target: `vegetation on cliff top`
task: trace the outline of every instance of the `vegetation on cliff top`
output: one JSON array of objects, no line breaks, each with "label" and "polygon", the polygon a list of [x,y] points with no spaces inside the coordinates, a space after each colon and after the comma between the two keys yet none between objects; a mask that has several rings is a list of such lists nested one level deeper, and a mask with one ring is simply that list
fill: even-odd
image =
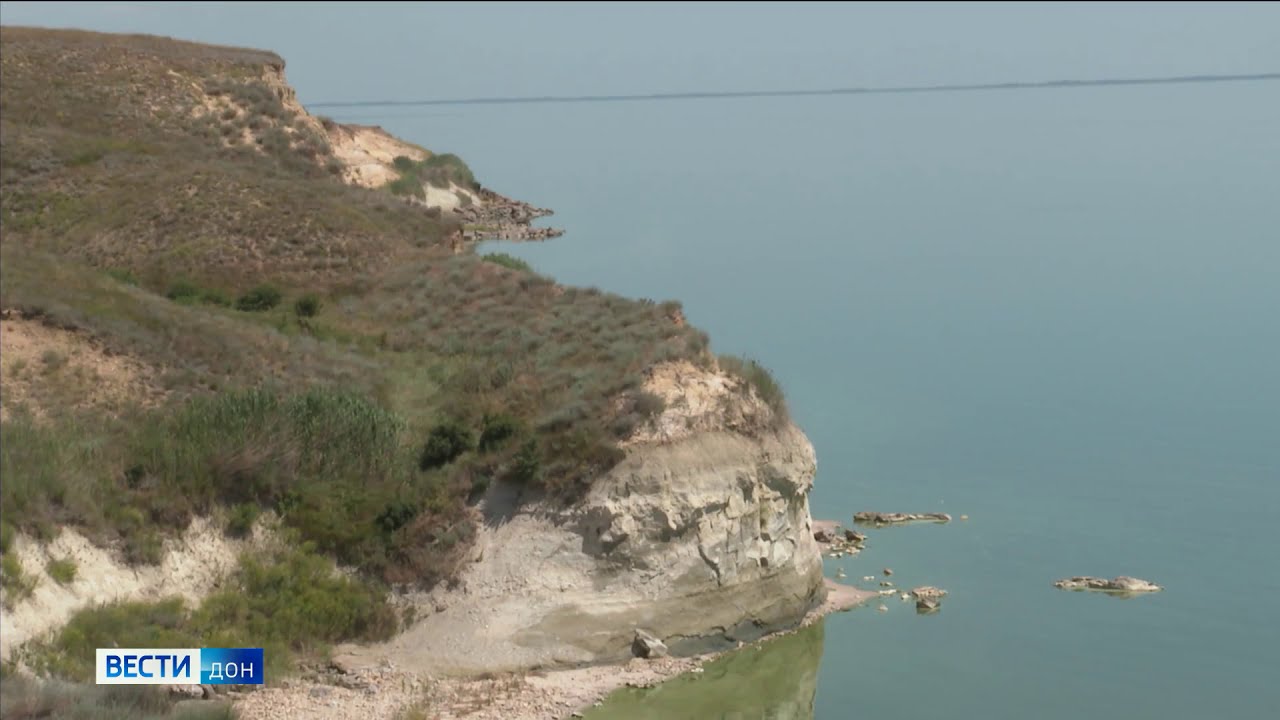
[{"label": "vegetation on cliff top", "polygon": [[[233,508],[230,532],[244,534],[260,510],[272,510],[308,547],[360,569],[373,599],[384,583],[431,582],[452,578],[474,535],[474,501],[495,481],[571,499],[622,457],[616,442],[652,413],[653,401],[640,392],[644,370],[663,360],[688,359],[705,366],[715,362],[705,334],[684,324],[678,304],[631,300],[593,289],[566,288],[503,256],[454,255],[446,240],[458,226],[383,192],[344,185],[336,176],[327,139],[291,108],[276,75],[284,63],[274,54],[149,37],[3,27],[0,37],[0,222],[0,305],[8,318],[68,329],[107,354],[126,356],[149,368],[161,400],[109,412],[86,407],[73,392],[50,392],[27,408],[6,400],[0,447],[2,530],[47,537],[68,523],[141,563],[158,560],[164,538],[215,507]],[[399,168],[413,182],[474,187],[475,179],[457,156],[441,154]],[[173,630],[206,639],[217,625],[213,598],[195,612],[173,608]],[[773,379],[749,362],[738,369],[777,408],[783,407]],[[385,625],[373,620],[316,637],[323,639],[367,636]],[[247,603],[263,599],[247,565],[240,576]],[[6,550],[6,587],[21,588],[22,576]],[[75,677],[81,671],[50,659],[47,667]],[[316,593],[337,597],[348,591],[327,586]]]}]

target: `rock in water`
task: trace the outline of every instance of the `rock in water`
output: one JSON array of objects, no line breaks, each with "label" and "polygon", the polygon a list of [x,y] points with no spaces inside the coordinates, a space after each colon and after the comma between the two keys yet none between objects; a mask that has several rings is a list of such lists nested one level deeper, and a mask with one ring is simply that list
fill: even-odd
[{"label": "rock in water", "polygon": [[868,523],[880,525],[918,521],[930,521],[943,523],[951,521],[951,515],[944,513],[884,513],[869,511],[855,513],[854,518],[855,523]]},{"label": "rock in water", "polygon": [[833,531],[826,529],[820,529],[814,532],[814,538],[818,543],[828,544],[832,542],[835,537]]},{"label": "rock in water", "polygon": [[857,544],[863,543],[866,539],[866,535],[855,531],[846,529],[844,532],[845,539],[850,542]]},{"label": "rock in water", "polygon": [[916,606],[917,612],[932,612],[938,610],[940,607],[940,601],[934,598],[921,598],[917,600]]},{"label": "rock in water", "polygon": [[947,591],[931,586],[921,586],[911,590],[911,595],[920,600],[938,600],[947,595]]},{"label": "rock in water", "polygon": [[1095,590],[1113,592],[1135,593],[1144,592],[1154,592],[1162,590],[1162,587],[1148,581],[1127,576],[1120,576],[1109,580],[1102,578],[1083,576],[1077,576],[1056,581],[1054,585],[1060,589],[1077,590]]},{"label": "rock in water", "polygon": [[666,657],[668,653],[668,648],[662,641],[644,630],[636,629],[632,647],[633,654],[639,658],[654,659]]},{"label": "rock in water", "polygon": [[885,567],[882,572],[886,576],[892,576],[894,571],[890,568]]}]

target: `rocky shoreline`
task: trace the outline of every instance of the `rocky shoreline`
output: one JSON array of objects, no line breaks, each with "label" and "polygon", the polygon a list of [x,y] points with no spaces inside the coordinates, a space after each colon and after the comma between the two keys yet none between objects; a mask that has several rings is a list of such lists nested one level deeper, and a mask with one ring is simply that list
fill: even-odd
[{"label": "rocky shoreline", "polygon": [[261,720],[304,717],[326,720],[355,717],[371,720],[390,720],[401,716],[409,709],[422,709],[424,716],[444,720],[554,720],[575,717],[605,700],[613,691],[625,688],[650,688],[684,674],[702,672],[703,665],[729,653],[761,645],[814,624],[830,613],[846,610],[878,597],[877,593],[825,579],[826,598],[795,627],[728,650],[687,657],[634,658],[624,663],[470,678],[432,677],[407,671],[392,664],[362,668],[338,655],[328,669],[304,680],[233,696],[241,720]]},{"label": "rocky shoreline", "polygon": [[481,202],[455,208],[453,212],[463,224],[463,241],[478,242],[486,240],[501,240],[522,242],[541,241],[558,237],[564,234],[563,229],[532,226],[534,220],[554,214],[552,210],[534,206],[529,203],[506,197],[486,188],[482,188],[477,192]]}]

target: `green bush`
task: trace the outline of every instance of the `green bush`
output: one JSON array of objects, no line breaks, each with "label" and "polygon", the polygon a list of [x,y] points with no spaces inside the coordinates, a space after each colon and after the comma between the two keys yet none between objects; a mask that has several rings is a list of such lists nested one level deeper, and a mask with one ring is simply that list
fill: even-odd
[{"label": "green bush", "polygon": [[536,485],[541,479],[541,462],[538,444],[536,439],[529,437],[514,456],[512,464],[506,477],[511,481],[521,485]]},{"label": "green bush", "polygon": [[460,423],[455,421],[451,421],[436,426],[431,430],[420,454],[419,463],[420,469],[427,470],[439,467],[451,462],[474,446],[472,432]]},{"label": "green bush", "polygon": [[31,648],[29,660],[33,669],[39,672],[75,681],[90,682],[94,677],[95,649],[103,647],[168,648],[201,647],[199,636],[189,625],[182,598],[171,598],[155,602],[126,602],[104,605],[82,610],[74,615],[47,644],[40,644]]},{"label": "green bush", "polygon": [[755,360],[723,355],[718,358],[720,369],[745,381],[773,411],[775,422],[785,422],[789,416],[783,391],[769,370]]},{"label": "green bush", "polygon": [[236,302],[236,308],[241,311],[258,312],[269,310],[277,306],[282,301],[282,293],[272,285],[260,285],[241,296]]},{"label": "green bush", "polygon": [[7,522],[0,522],[0,554],[7,553],[11,547],[16,536],[16,531],[12,525]]},{"label": "green bush", "polygon": [[633,410],[643,418],[648,419],[660,414],[666,409],[666,403],[663,397],[651,392],[645,391],[639,391],[635,396],[633,403]]},{"label": "green bush", "polygon": [[20,560],[13,552],[6,552],[0,559],[0,585],[8,594],[7,602],[11,604],[29,597],[33,591],[36,583],[35,578],[25,573]]},{"label": "green bush", "polygon": [[489,262],[497,264],[510,269],[521,271],[532,272],[532,267],[525,261],[506,253],[491,253],[483,255],[482,259]]},{"label": "green bush", "polygon": [[348,640],[381,640],[389,638],[397,628],[397,617],[386,601],[386,593],[336,572],[333,562],[316,554],[314,546],[304,543],[302,547],[284,550],[265,560],[246,554],[227,588],[208,597],[192,617],[190,623],[204,641],[215,646],[241,646],[246,643],[280,647],[289,651],[306,653],[324,650],[328,644]]},{"label": "green bush", "polygon": [[185,280],[181,280],[172,284],[166,293],[166,297],[175,302],[189,305],[199,303],[211,304],[225,307],[231,304],[229,299],[225,293],[219,290],[203,288],[192,282]]},{"label": "green bush", "polygon": [[265,647],[269,678],[286,671],[294,654],[322,654],[330,643],[352,640],[374,641],[388,639],[397,627],[397,617],[386,601],[386,593],[338,573],[332,561],[316,554],[313,545],[307,543],[261,557],[246,554],[223,588],[207,597],[198,609],[189,611],[180,597],[148,602],[123,602],[82,609],[48,641],[31,646],[24,657],[36,671],[70,680],[89,681],[94,677],[95,647]]},{"label": "green bush", "polygon": [[260,508],[256,503],[249,502],[236,505],[229,513],[226,529],[226,534],[232,537],[241,538],[248,536],[252,530],[253,526],[260,514]]},{"label": "green bush", "polygon": [[420,508],[413,504],[398,498],[386,507],[378,516],[375,521],[378,527],[386,534],[391,534],[408,524],[412,519],[418,515]]},{"label": "green bush", "polygon": [[320,298],[314,294],[308,293],[297,300],[294,305],[295,314],[300,318],[311,318],[318,314],[322,304]]},{"label": "green bush", "polygon": [[431,155],[420,163],[419,176],[430,184],[442,188],[447,187],[451,182],[466,188],[476,188],[477,184],[473,173],[463,160],[455,154],[449,153]]},{"label": "green bush", "polygon": [[185,302],[192,303],[197,302],[202,294],[201,288],[188,281],[177,281],[171,285],[166,294],[167,299],[177,302]]},{"label": "green bush", "polygon": [[74,581],[77,573],[77,564],[72,558],[64,558],[63,559],[51,560],[47,563],[46,568],[47,573],[58,583],[64,585],[69,584]]},{"label": "green bush", "polygon": [[401,196],[411,196],[425,199],[425,190],[421,181],[416,176],[410,175],[406,175],[402,177],[390,182],[387,187],[393,194]]},{"label": "green bush", "polygon": [[480,452],[489,452],[500,448],[509,440],[520,432],[520,423],[510,415],[504,414],[486,415],[483,420],[478,446]]}]

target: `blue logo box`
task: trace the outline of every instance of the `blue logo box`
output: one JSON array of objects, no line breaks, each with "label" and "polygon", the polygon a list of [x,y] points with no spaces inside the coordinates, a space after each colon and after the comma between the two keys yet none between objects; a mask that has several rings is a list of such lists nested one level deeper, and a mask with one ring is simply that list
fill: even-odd
[{"label": "blue logo box", "polygon": [[200,648],[200,684],[264,684],[264,652],[262,648]]}]

